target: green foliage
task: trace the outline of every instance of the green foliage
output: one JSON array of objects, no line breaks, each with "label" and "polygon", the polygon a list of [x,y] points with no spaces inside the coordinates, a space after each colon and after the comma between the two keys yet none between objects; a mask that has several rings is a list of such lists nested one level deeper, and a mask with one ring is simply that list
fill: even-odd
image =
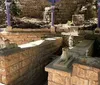
[{"label": "green foliage", "polygon": [[11,14],[14,16],[19,16],[21,14],[21,10],[19,8],[16,4],[16,1],[13,0],[11,6]]}]

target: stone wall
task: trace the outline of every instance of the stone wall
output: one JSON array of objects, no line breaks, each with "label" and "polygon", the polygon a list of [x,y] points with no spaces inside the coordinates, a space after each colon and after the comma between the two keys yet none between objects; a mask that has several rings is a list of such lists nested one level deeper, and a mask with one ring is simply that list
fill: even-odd
[{"label": "stone wall", "polygon": [[0,3],[0,24],[5,24],[5,11],[4,6],[5,8],[4,4],[5,6],[4,1],[5,0],[1,0]]},{"label": "stone wall", "polygon": [[48,72],[48,85],[100,85],[100,69],[84,65],[76,63],[74,63],[73,66],[73,71],[71,72],[69,72],[58,70],[54,68],[48,68],[44,69]]},{"label": "stone wall", "polygon": [[26,44],[20,45],[19,48],[15,48],[6,50],[0,50],[0,83],[3,83],[5,85],[43,85],[43,83],[46,79],[47,75],[44,70],[44,67],[51,61],[50,57],[51,59],[50,55],[56,51],[57,51],[57,49],[61,46],[62,42],[62,38],[57,38],[56,36],[56,38],[41,40],[34,42],[33,42]]},{"label": "stone wall", "polygon": [[[43,14],[44,8],[50,6],[50,2],[49,4],[48,0],[41,0],[43,1],[39,0],[17,0],[16,5],[17,6],[16,10],[17,12],[17,8],[21,10],[19,11],[20,17],[30,17],[43,19]],[[56,8],[58,8],[58,9],[55,14],[56,15],[55,18],[56,23],[65,23],[68,21],[66,20],[71,20],[72,16],[75,12],[78,7],[82,5],[83,6],[88,4],[89,2],[89,4],[93,3],[94,0],[73,0],[75,1],[71,0],[59,0],[61,1],[56,4]],[[96,17],[97,13],[95,9],[94,11],[91,7],[92,6],[88,7],[88,9],[85,13],[86,18]],[[0,21],[2,23],[1,21],[2,19],[4,24],[5,17],[4,12],[3,10],[1,14],[0,12],[0,18],[2,18]],[[15,9],[12,9],[12,11],[15,11]],[[4,5],[3,6],[4,8]],[[13,16],[13,13],[12,14]]]},{"label": "stone wall", "polygon": [[[55,14],[56,15],[55,18],[56,23],[65,23],[68,21],[66,20],[71,20],[72,16],[75,12],[78,7],[81,6],[87,5],[89,2],[89,4],[93,3],[94,0],[73,0],[75,1],[71,0],[59,0],[61,1],[56,4],[56,8],[58,8],[58,9]],[[48,0],[41,0],[43,1],[39,0],[19,0],[19,4],[18,5],[20,8],[22,12],[22,16],[34,17],[38,18],[42,18],[44,9],[45,7],[50,6],[50,2],[49,4]],[[90,6],[86,12],[85,11],[86,18],[97,17],[95,16],[96,14],[95,10],[92,10]]]}]

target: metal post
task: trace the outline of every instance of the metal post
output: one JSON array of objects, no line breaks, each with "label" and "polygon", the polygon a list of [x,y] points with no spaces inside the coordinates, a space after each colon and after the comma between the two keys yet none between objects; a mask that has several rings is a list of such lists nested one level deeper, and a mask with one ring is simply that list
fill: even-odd
[{"label": "metal post", "polygon": [[52,4],[51,9],[51,26],[54,27],[54,11],[55,7],[54,4]]},{"label": "metal post", "polygon": [[7,21],[7,25],[10,26],[11,26],[11,21],[10,10],[10,6],[11,2],[7,2],[7,0],[5,0],[6,10]]}]

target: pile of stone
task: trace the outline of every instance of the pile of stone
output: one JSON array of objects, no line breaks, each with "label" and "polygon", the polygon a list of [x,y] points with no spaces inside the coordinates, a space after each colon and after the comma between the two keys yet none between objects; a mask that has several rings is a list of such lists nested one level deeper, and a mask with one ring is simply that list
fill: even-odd
[{"label": "pile of stone", "polygon": [[14,28],[34,28],[32,29],[37,28],[42,28],[47,27],[45,23],[41,20],[40,19],[32,18],[22,17],[24,18],[13,17],[12,24]]}]

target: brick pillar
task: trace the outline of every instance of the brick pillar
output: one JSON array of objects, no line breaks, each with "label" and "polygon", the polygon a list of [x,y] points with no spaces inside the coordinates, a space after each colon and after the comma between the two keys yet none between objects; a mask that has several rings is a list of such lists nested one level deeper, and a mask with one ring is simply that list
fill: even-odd
[{"label": "brick pillar", "polygon": [[99,79],[100,76],[100,69],[95,68],[83,65],[77,64],[73,64],[73,70],[71,82],[71,85],[99,85],[100,83],[99,84],[100,78]]}]

